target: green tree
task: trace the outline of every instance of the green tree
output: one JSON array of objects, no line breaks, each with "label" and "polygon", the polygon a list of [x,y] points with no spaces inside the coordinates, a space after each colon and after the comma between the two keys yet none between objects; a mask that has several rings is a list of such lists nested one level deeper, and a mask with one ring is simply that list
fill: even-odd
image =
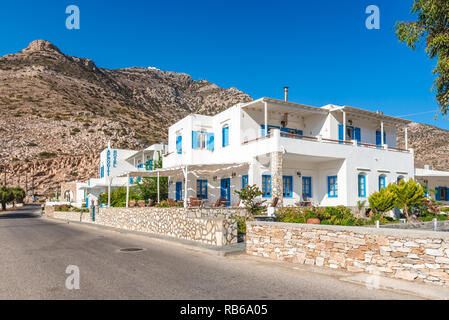
[{"label": "green tree", "polygon": [[381,189],[379,192],[376,192],[371,195],[368,200],[371,208],[374,212],[374,213],[382,215],[386,212],[394,208],[396,204],[396,193],[391,190],[389,185],[389,187]]},{"label": "green tree", "polygon": [[[147,200],[152,199],[153,201],[157,201],[157,177],[149,177],[147,178],[143,178],[137,185],[138,191],[140,195],[141,199]],[[160,177],[159,183],[160,195],[160,201],[168,199],[168,177]]]},{"label": "green tree", "polygon": [[239,196],[239,198],[244,205],[245,207],[251,215],[260,215],[264,212],[264,208],[260,202],[255,199],[263,194],[262,193],[259,188],[255,185],[251,186],[248,185],[246,188],[242,188],[240,191],[238,190],[233,191]]},{"label": "green tree", "polygon": [[422,208],[425,204],[425,192],[422,186],[418,183],[412,179],[407,182],[403,180],[398,184],[393,184],[389,186],[392,192],[396,194],[396,199],[395,206],[403,210],[406,216],[407,220],[410,220],[410,211],[414,208]]},{"label": "green tree", "polygon": [[425,40],[426,48],[426,52],[431,59],[437,58],[437,64],[433,72],[438,77],[435,79],[433,89],[436,89],[436,95],[441,113],[446,116],[449,110],[449,1],[445,0],[415,0],[411,12],[417,15],[417,21],[403,21],[396,24],[395,29],[398,39],[413,50],[416,50],[418,44]]},{"label": "green tree", "polygon": [[4,187],[0,187],[0,201],[2,208],[3,212],[4,210],[5,212],[7,203],[9,203],[14,200],[14,196],[12,191],[11,188],[9,188],[2,186]]},{"label": "green tree", "polygon": [[23,203],[24,200],[26,196],[26,194],[25,190],[19,187],[13,187],[15,188],[10,188],[10,189],[12,193],[12,198],[13,204],[19,203]]},{"label": "green tree", "polygon": [[[120,188],[115,188],[111,190],[111,207],[125,207],[126,205],[126,187],[118,187]],[[130,189],[129,196],[129,200],[133,200],[137,201],[142,199],[136,187],[131,187]],[[104,204],[108,204],[108,192],[105,192],[99,196],[99,201]]]}]

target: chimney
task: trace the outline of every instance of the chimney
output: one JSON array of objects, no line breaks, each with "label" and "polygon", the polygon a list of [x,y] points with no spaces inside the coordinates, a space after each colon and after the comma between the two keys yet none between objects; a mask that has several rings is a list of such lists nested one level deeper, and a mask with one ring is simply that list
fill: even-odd
[{"label": "chimney", "polygon": [[284,101],[287,102],[288,100],[288,93],[289,87],[284,87]]}]

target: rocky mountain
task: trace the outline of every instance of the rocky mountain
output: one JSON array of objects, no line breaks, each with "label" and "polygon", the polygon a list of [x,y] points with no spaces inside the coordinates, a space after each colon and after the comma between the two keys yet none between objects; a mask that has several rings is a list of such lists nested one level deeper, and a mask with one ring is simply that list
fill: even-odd
[{"label": "rocky mountain", "polygon": [[224,89],[206,80],[195,81],[187,74],[163,71],[153,68],[132,68],[112,70],[98,67],[92,60],[66,55],[48,41],[36,40],[23,50],[15,54],[9,54],[0,58],[0,164],[4,169],[0,171],[0,182],[6,180],[8,184],[31,188],[31,183],[36,193],[47,195],[55,191],[60,183],[76,180],[83,181],[97,173],[97,156],[110,140],[115,148],[139,149],[165,140],[168,126],[191,113],[215,114],[239,102],[252,101],[250,96],[234,88]]},{"label": "rocky mountain", "polygon": [[[435,170],[449,171],[449,131],[430,125],[418,123],[411,123],[408,127],[409,147],[414,149],[415,155],[415,167],[422,168],[427,164],[432,165]],[[404,147],[404,133],[402,129],[398,133],[398,144],[400,147]]]}]

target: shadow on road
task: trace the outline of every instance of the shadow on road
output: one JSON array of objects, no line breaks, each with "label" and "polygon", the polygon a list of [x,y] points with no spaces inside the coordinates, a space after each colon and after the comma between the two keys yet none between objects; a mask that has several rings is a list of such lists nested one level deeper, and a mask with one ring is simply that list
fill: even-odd
[{"label": "shadow on road", "polygon": [[13,211],[8,211],[4,213],[0,213],[0,220],[5,219],[22,219],[39,218],[41,217],[40,213],[41,207],[41,205],[36,205],[32,204],[30,205],[26,205],[23,207]]}]

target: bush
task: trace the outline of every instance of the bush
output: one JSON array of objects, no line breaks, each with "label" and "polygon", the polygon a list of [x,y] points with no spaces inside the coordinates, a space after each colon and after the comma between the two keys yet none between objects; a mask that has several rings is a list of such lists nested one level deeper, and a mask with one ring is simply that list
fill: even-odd
[{"label": "bush", "polygon": [[262,205],[262,202],[256,200],[256,198],[262,195],[262,193],[259,188],[255,185],[249,186],[249,184],[246,188],[242,188],[240,191],[238,190],[233,191],[238,195],[240,200],[251,215],[261,215],[263,214],[265,209]]},{"label": "bush", "polygon": [[275,220],[286,223],[298,223],[303,224],[307,223],[307,220],[311,218],[319,218],[322,225],[332,225],[355,226],[360,226],[370,224],[370,221],[362,219],[357,219],[352,213],[350,209],[343,206],[337,207],[314,207],[310,209],[306,208],[292,207],[287,207],[279,210]]}]

